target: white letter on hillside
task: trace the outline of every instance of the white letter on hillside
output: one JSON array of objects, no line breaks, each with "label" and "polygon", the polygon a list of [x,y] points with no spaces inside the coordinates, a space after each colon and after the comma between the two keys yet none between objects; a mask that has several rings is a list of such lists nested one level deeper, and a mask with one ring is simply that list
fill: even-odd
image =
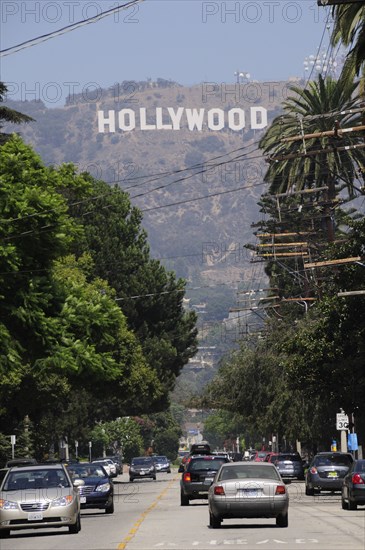
[{"label": "white letter on hillside", "polygon": [[[238,108],[234,108],[228,111],[228,125],[231,130],[238,131],[242,130],[245,126],[245,113],[243,109]],[[235,115],[238,115],[238,121],[236,124],[235,119]]]},{"label": "white letter on hillside", "polygon": [[105,118],[104,115],[104,111],[98,111],[98,132],[101,133],[105,133],[105,126],[109,124],[109,132],[115,132],[115,111],[111,110],[108,111],[109,118]]},{"label": "white letter on hillside", "polygon": [[195,127],[200,131],[202,131],[203,118],[204,116],[205,109],[186,109],[186,115],[188,123],[188,127],[190,131],[193,131]]},{"label": "white letter on hillside", "polygon": [[[135,114],[133,110],[131,109],[123,109],[119,111],[119,128],[124,131],[130,131],[135,129]],[[128,118],[128,125],[126,122],[126,115]]]},{"label": "white letter on hillside", "polygon": [[178,108],[176,114],[173,108],[169,107],[167,109],[173,124],[173,130],[180,130],[180,124],[181,118],[184,110],[183,106]]},{"label": "white letter on hillside", "polygon": [[162,108],[156,108],[156,126],[158,130],[170,130],[172,129],[172,125],[170,124],[163,124]]},{"label": "white letter on hillside", "polygon": [[[216,131],[220,130],[224,128],[224,111],[221,109],[218,108],[214,109],[210,109],[208,112],[208,125],[209,129]],[[215,122],[215,117],[217,117],[217,122]]]},{"label": "white letter on hillside", "polygon": [[[262,107],[252,107],[250,108],[251,116],[251,128],[254,129],[262,129],[267,126],[267,112],[266,108]],[[260,113],[261,122],[258,121],[258,116]]]},{"label": "white letter on hillside", "polygon": [[140,129],[143,130],[154,130],[156,129],[156,125],[151,124],[147,124],[146,108],[140,108]]}]

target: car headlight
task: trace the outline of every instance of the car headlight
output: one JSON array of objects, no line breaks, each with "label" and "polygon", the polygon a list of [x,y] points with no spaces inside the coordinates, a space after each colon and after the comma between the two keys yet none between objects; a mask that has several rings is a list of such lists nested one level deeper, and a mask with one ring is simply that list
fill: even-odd
[{"label": "car headlight", "polygon": [[60,497],[51,501],[51,506],[66,506],[70,505],[73,501],[73,496],[69,495],[61,497]]},{"label": "car headlight", "polygon": [[102,492],[106,492],[109,491],[110,487],[110,484],[108,483],[103,483],[96,487],[96,491]]},{"label": "car headlight", "polygon": [[0,509],[3,510],[7,510],[18,509],[18,504],[15,502],[2,499],[0,499]]}]

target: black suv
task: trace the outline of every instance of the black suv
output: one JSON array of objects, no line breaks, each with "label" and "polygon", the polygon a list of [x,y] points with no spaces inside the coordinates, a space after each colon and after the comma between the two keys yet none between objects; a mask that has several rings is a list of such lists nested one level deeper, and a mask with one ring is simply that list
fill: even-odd
[{"label": "black suv", "polygon": [[189,458],[187,462],[180,482],[181,494],[181,506],[185,506],[189,505],[189,501],[195,499],[207,499],[209,488],[213,482],[215,476],[222,464],[229,462],[229,459],[223,456],[213,455],[196,455]]}]

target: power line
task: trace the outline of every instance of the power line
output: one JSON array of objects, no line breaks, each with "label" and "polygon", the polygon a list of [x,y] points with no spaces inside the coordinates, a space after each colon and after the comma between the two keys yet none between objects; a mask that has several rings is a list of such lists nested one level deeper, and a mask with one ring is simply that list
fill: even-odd
[{"label": "power line", "polygon": [[4,57],[30,47],[34,46],[58,36],[65,34],[85,25],[97,22],[102,19],[119,11],[127,9],[135,5],[140,3],[145,0],[132,0],[124,5],[122,5],[112,8],[94,16],[66,26],[55,31],[39,36],[3,50],[0,50],[0,57]]}]

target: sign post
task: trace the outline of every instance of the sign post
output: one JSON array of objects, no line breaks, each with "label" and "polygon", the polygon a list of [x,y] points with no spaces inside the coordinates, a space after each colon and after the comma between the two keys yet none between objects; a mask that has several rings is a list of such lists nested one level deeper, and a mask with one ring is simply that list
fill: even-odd
[{"label": "sign post", "polygon": [[12,450],[12,458],[13,460],[15,456],[14,447],[15,449],[16,439],[16,435],[10,435],[10,439]]},{"label": "sign post", "polygon": [[347,452],[347,432],[349,424],[348,414],[347,416],[345,413],[341,412],[336,414],[336,429],[341,431],[341,452]]}]

